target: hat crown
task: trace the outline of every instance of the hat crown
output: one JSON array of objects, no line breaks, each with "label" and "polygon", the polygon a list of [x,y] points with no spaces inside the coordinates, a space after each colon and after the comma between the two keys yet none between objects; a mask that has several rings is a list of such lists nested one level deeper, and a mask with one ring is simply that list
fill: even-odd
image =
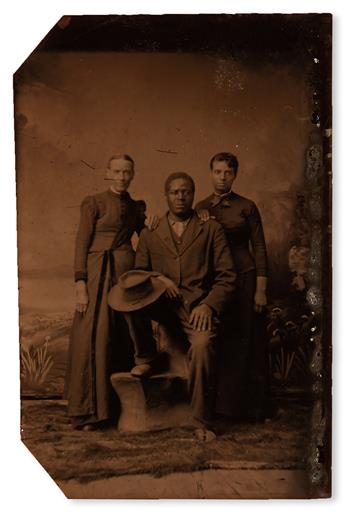
[{"label": "hat crown", "polygon": [[136,271],[134,270],[122,275],[119,279],[119,285],[125,290],[129,290],[133,288],[140,287],[146,283],[150,282],[150,276],[151,275],[146,272],[142,271]]},{"label": "hat crown", "polygon": [[163,294],[166,289],[165,285],[161,280],[156,277],[152,276],[152,273],[144,270],[132,270],[123,274],[119,278],[118,282],[110,291],[108,297],[108,303],[114,310],[126,312],[138,310],[154,302]]},{"label": "hat crown", "polygon": [[147,272],[138,270],[139,271],[133,270],[122,275],[119,280],[119,284],[123,291],[124,298],[131,304],[135,304],[152,293],[153,287],[151,279],[151,275]]}]

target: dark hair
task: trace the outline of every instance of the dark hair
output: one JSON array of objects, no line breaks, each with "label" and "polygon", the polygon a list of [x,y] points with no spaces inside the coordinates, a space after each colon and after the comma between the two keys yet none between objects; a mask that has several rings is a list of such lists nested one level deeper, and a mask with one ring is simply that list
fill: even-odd
[{"label": "dark hair", "polygon": [[166,194],[168,193],[170,186],[171,182],[177,179],[184,179],[190,183],[192,190],[193,194],[195,191],[195,184],[193,179],[191,176],[184,172],[176,172],[169,175],[165,182],[164,189]]},{"label": "dark hair", "polygon": [[111,156],[108,161],[107,167],[110,168],[110,164],[113,160],[117,160],[122,159],[131,162],[134,169],[134,161],[132,157],[127,154],[115,154]]},{"label": "dark hair", "polygon": [[213,156],[210,161],[210,167],[211,171],[213,168],[213,164],[215,161],[219,162],[223,161],[227,162],[229,168],[234,170],[235,177],[237,174],[238,166],[239,166],[237,157],[233,154],[228,152],[222,152]]}]

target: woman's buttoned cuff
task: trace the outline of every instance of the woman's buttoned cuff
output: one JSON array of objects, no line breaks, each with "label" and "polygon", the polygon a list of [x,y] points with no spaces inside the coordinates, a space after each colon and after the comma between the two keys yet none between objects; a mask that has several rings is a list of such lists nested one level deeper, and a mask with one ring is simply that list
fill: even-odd
[{"label": "woman's buttoned cuff", "polygon": [[259,277],[266,277],[267,279],[267,271],[268,270],[264,269],[257,268],[256,271],[256,276]]},{"label": "woman's buttoned cuff", "polygon": [[80,280],[87,281],[87,272],[80,271],[76,271],[75,274],[74,279],[75,277],[75,282],[79,281]]}]

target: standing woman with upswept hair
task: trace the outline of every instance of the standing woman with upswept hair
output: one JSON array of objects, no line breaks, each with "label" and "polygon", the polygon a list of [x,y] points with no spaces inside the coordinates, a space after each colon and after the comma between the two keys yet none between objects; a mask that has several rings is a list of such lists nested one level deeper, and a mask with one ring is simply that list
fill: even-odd
[{"label": "standing woman with upswept hair", "polygon": [[[127,191],[134,176],[134,161],[128,154],[117,154],[110,158],[106,171],[106,179],[111,181],[110,188],[103,192],[86,197],[82,202],[79,228],[77,233],[75,251],[76,310],[72,326],[65,383],[65,397],[68,401],[67,414],[72,420],[73,426],[78,429],[93,430],[115,416],[118,407],[117,398],[111,386],[110,376],[113,371],[124,371],[131,368],[132,362],[130,350],[131,344],[126,323],[120,313],[116,313],[109,308],[107,300],[108,291],[117,281],[121,274],[133,268],[135,253],[132,246],[131,239],[135,231],[138,235],[144,226],[146,218],[145,214],[146,206],[144,202],[133,200]],[[149,220],[154,225],[155,217]]]},{"label": "standing woman with upswept hair", "polygon": [[233,302],[229,306],[222,323],[222,333],[219,349],[217,412],[236,419],[263,420],[267,405],[267,369],[266,338],[264,334],[265,321],[262,314],[267,302],[266,292],[267,278],[267,259],[265,239],[260,213],[253,201],[233,192],[233,184],[237,176],[238,166],[237,157],[231,153],[223,152],[213,156],[210,162],[210,171],[213,188],[213,193],[195,206],[199,213],[206,211],[223,226],[232,255],[237,275],[236,288]]}]

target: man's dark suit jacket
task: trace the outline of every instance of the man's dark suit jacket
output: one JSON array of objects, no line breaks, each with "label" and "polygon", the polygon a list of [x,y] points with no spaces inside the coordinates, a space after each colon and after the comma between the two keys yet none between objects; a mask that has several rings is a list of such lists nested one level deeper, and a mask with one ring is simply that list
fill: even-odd
[{"label": "man's dark suit jacket", "polygon": [[141,232],[136,253],[135,268],[161,273],[171,279],[179,288],[186,308],[189,312],[196,306],[202,302],[210,306],[218,315],[224,311],[232,296],[234,291],[236,275],[229,247],[223,229],[219,223],[211,219],[205,222],[201,222],[194,211],[183,235],[182,242],[177,251],[167,214],[161,218],[158,227],[152,231],[145,229]]}]

